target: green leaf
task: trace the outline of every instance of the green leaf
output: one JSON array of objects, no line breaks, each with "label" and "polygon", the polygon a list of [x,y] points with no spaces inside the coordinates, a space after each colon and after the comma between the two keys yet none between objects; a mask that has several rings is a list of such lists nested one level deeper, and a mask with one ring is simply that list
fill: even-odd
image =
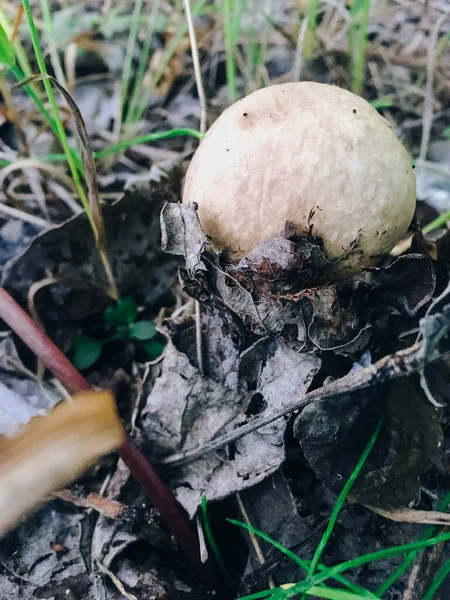
[{"label": "green leaf", "polygon": [[118,327],[132,324],[135,320],[137,316],[137,305],[131,297],[127,297],[118,301],[116,305],[108,307],[105,311],[104,316],[106,324],[112,327]]},{"label": "green leaf", "polygon": [[387,95],[375,99],[369,103],[376,109],[379,110],[388,108],[392,108],[394,105],[394,99],[392,95]]},{"label": "green leaf", "polygon": [[16,64],[16,59],[14,47],[0,23],[0,63],[8,67],[12,67]]},{"label": "green leaf", "polygon": [[150,360],[153,360],[159,357],[162,353],[165,347],[165,343],[158,340],[154,340],[147,342],[142,342],[141,344],[145,349],[148,355]]},{"label": "green leaf", "polygon": [[143,320],[137,322],[132,325],[131,330],[131,335],[134,339],[145,341],[153,339],[157,333],[154,323],[150,321]]},{"label": "green leaf", "polygon": [[73,359],[73,363],[76,368],[82,370],[86,369],[93,365],[100,357],[103,349],[104,341],[93,338],[88,338],[88,336],[83,336],[84,340],[80,343],[79,343]]},{"label": "green leaf", "polygon": [[442,134],[445,139],[450,139],[450,126],[448,126],[443,130]]}]

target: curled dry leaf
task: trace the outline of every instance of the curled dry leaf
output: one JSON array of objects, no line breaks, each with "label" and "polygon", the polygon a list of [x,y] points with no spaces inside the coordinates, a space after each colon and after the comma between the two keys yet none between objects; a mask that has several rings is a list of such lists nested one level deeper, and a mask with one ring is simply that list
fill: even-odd
[{"label": "curled dry leaf", "polygon": [[331,285],[320,285],[324,265],[328,264],[320,241],[309,235],[297,235],[291,224],[286,224],[286,237],[264,241],[234,265],[227,264],[208,239],[199,223],[196,211],[190,206],[167,204],[162,213],[163,249],[184,257],[186,266],[181,272],[181,279],[186,291],[200,302],[229,312],[240,321],[247,334],[280,336],[294,349],[331,349],[349,346],[349,351],[355,351],[355,342],[361,349],[368,341],[367,306],[363,308],[366,292],[361,287],[356,293],[351,284],[348,290],[341,286]]},{"label": "curled dry leaf", "polygon": [[0,535],[8,531],[21,519],[42,503],[48,494],[66,485],[83,473],[85,469],[103,455],[119,447],[124,440],[124,432],[116,411],[114,398],[110,392],[104,391],[98,392],[90,391],[73,396],[73,401],[61,403],[47,416],[34,418],[14,437],[0,440]]}]

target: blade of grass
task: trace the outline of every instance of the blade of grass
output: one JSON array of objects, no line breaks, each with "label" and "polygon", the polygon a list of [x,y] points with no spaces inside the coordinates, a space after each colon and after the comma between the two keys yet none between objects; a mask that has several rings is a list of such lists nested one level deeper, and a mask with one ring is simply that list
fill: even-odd
[{"label": "blade of grass", "polygon": [[118,292],[106,248],[106,234],[99,195],[97,175],[95,163],[85,122],[79,109],[76,103],[69,92],[54,78],[48,74],[38,75],[33,77],[34,80],[51,81],[63,95],[73,115],[77,132],[81,142],[81,154],[88,190],[88,198],[85,197],[87,208],[89,208],[90,219],[93,231],[95,236],[97,249],[105,270],[109,283],[109,288],[106,292],[114,299],[118,299]]},{"label": "blade of grass", "polygon": [[[302,559],[293,552],[275,540],[265,533],[257,529],[252,526],[233,519],[226,519],[231,523],[236,525],[253,533],[254,533],[272,545],[294,562],[307,574],[309,570],[310,562]],[[367,598],[374,600],[378,600],[378,596],[345,578],[338,573],[334,578],[340,583],[344,585],[349,589]],[[329,571],[326,566],[319,564],[317,568],[322,571]]]},{"label": "blade of grass", "polygon": [[133,88],[129,105],[125,119],[125,124],[128,125],[134,122],[133,117],[138,105],[140,92],[149,58],[152,39],[155,31],[155,25],[161,4],[161,0],[154,0],[152,4],[152,9],[147,21],[147,27],[145,32],[143,45],[135,78]]},{"label": "blade of grass", "polygon": [[323,571],[322,573],[315,575],[309,580],[301,582],[286,592],[286,598],[291,598],[326,580],[353,568],[356,568],[368,563],[389,558],[417,550],[421,550],[439,543],[450,541],[450,533],[445,533],[426,540],[414,542],[385,549],[364,555],[337,565]]},{"label": "blade of grass", "polygon": [[226,59],[226,72],[228,92],[228,96],[231,103],[233,103],[238,99],[238,95],[236,77],[236,63],[234,55],[234,48],[239,38],[240,19],[238,14],[235,13],[236,6],[234,0],[221,0],[221,7],[223,22]]},{"label": "blade of grass", "polygon": [[209,519],[207,507],[207,500],[206,496],[202,496],[201,506],[203,521],[206,537],[219,565],[223,572],[226,578],[227,574],[226,567],[214,537]]},{"label": "blade of grass", "polygon": [[[366,600],[366,597],[339,589],[326,587],[320,587],[314,586],[305,593],[312,596],[329,600]],[[282,599],[284,596],[284,592],[295,584],[286,584],[275,590],[267,590],[242,597],[238,600],[256,600],[263,598]]]},{"label": "blade of grass", "polygon": [[306,60],[310,60],[314,49],[315,41],[315,35],[317,23],[317,16],[319,8],[319,0],[309,0],[309,1],[305,17],[308,19],[307,24],[308,22],[307,30],[304,41],[303,46],[303,55]]},{"label": "blade of grass", "polygon": [[308,595],[329,600],[366,600],[366,597],[343,590],[334,588],[313,586],[304,593]]},{"label": "blade of grass", "polygon": [[125,110],[125,104],[127,100],[134,52],[136,44],[142,10],[142,0],[135,0],[127,43],[122,74],[121,85],[121,98],[117,123],[116,132],[118,137],[120,136]]},{"label": "blade of grass", "polygon": [[369,13],[371,4],[371,0],[354,0],[351,6],[350,12],[351,16],[351,23],[349,31],[349,41],[351,62],[352,82],[352,91],[357,94],[361,93],[363,85],[365,61],[365,56],[367,44],[367,32],[369,20]]},{"label": "blade of grass", "polygon": [[[409,554],[402,563],[391,575],[384,583],[377,588],[376,595],[383,596],[386,592],[399,578],[403,574],[416,558],[418,551],[416,551]],[[438,528],[435,526],[428,526],[419,540],[426,540],[433,536]],[[443,512],[447,510],[450,504],[450,492],[448,492],[438,508],[439,511]]]},{"label": "blade of grass", "polygon": [[[161,132],[156,132],[126,140],[121,141],[102,150],[93,152],[94,159],[102,159],[108,156],[116,154],[117,152],[125,150],[135,145],[182,136],[190,136],[200,140],[204,137],[198,130],[187,128],[179,128]],[[34,159],[44,162],[62,162],[66,160],[66,155],[54,153],[42,156]],[[9,166],[13,161],[5,159],[0,159],[0,166]],[[80,156],[76,158],[80,161]]]},{"label": "blade of grass", "polygon": [[254,70],[256,78],[256,88],[258,88],[265,85],[261,72],[263,65],[264,67],[271,34],[273,26],[272,16],[273,6],[273,0],[270,1],[267,7],[269,9],[265,13],[265,23],[262,35],[262,40],[257,53]]},{"label": "blade of grass", "polygon": [[[22,80],[27,76],[32,76],[31,68],[23,48],[19,40],[15,39],[10,42],[14,52],[14,59],[10,64],[9,72],[13,75],[18,82]],[[58,140],[58,134],[56,124],[42,102],[38,88],[33,82],[29,85],[23,86],[26,92],[34,102],[52,131]],[[0,30],[3,30],[8,38],[14,35],[15,28],[11,27],[0,6]],[[22,68],[22,70],[16,63],[16,60]],[[19,13],[18,18],[21,18]]]},{"label": "blade of grass", "polygon": [[308,579],[313,575],[322,554],[335,526],[338,515],[352,487],[376,441],[382,425],[382,421],[380,421],[375,430],[361,456],[356,466],[340,494],[330,517],[329,523],[319,543],[312,559],[308,574]]},{"label": "blade of grass", "polygon": [[53,33],[53,24],[50,5],[48,0],[42,0],[40,1],[46,35],[49,46],[49,53],[52,66],[55,74],[55,78],[66,88],[67,84],[66,80],[59,57],[58,52],[54,44]]},{"label": "blade of grass", "polygon": [[[148,86],[146,87],[142,86],[140,92],[141,99],[137,108],[131,119],[134,124],[141,119],[143,113],[148,105],[151,94],[160,80],[167,66],[174,55],[177,48],[181,41],[186,35],[188,31],[188,25],[185,21],[182,26],[177,31],[168,44],[163,56]],[[192,8],[192,16],[194,18],[200,14],[207,0],[198,0]]]},{"label": "blade of grass", "polygon": [[8,36],[0,23],[0,64],[10,67],[14,66],[16,59],[14,47]]},{"label": "blade of grass", "polygon": [[[70,147],[67,138],[50,81],[47,78],[43,80],[44,87],[51,106],[59,139],[66,155],[68,164],[81,201],[91,223],[94,232],[96,231],[92,213],[83,186],[81,182],[77,165]],[[41,74],[46,76],[48,75],[43,55],[40,46],[38,34],[34,21],[30,5],[29,0],[22,0],[31,36],[33,47],[38,65]]]},{"label": "blade of grass", "polygon": [[436,575],[433,582],[430,587],[425,594],[422,600],[431,600],[436,592],[447,576],[450,572],[450,560],[447,560],[442,566]]},{"label": "blade of grass", "polygon": [[[26,53],[19,39],[16,38],[13,43],[15,52],[19,66],[22,71],[27,77],[32,75],[32,70]],[[3,9],[0,4],[0,24],[10,39],[13,33],[13,28],[9,22],[5,14]],[[35,85],[34,92],[38,95],[38,89]]]},{"label": "blade of grass", "polygon": [[424,236],[425,235],[438,228],[447,224],[450,219],[450,211],[446,211],[446,212],[439,216],[424,227],[422,231],[423,231]]}]

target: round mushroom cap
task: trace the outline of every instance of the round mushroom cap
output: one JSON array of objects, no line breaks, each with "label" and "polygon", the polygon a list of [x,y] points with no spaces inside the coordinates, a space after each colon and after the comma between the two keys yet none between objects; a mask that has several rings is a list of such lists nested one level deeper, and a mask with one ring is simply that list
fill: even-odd
[{"label": "round mushroom cap", "polygon": [[322,238],[329,259],[342,258],[338,268],[345,275],[356,273],[375,264],[392,249],[405,233],[413,217],[416,199],[415,178],[410,157],[388,123],[372,106],[359,96],[335,86],[308,82],[275,85],[256,91],[225,110],[209,130],[195,154],[187,171],[183,196],[183,203],[197,203],[199,219],[205,231],[216,245],[227,249],[233,258],[240,258],[264,240],[282,236],[287,221],[292,222],[298,232],[307,232],[312,224],[312,234]]}]

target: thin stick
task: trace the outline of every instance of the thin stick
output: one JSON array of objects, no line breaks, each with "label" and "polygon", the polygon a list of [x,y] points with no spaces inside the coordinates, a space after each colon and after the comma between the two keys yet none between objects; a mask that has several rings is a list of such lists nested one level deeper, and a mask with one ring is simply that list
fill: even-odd
[{"label": "thin stick", "polygon": [[37,227],[45,229],[51,226],[52,224],[41,218],[30,214],[15,208],[7,205],[3,203],[0,197],[0,212],[11,217],[22,221],[27,222]]},{"label": "thin stick", "polygon": [[292,72],[292,82],[299,82],[301,77],[301,73],[303,62],[303,50],[304,42],[308,24],[308,17],[305,17],[302,21],[298,36],[296,49],[293,69]]},{"label": "thin stick", "polygon": [[[188,26],[191,49],[196,85],[199,98],[200,108],[200,131],[203,136],[206,131],[207,119],[206,95],[205,95],[202,77],[197,42],[191,9],[190,0],[183,0],[184,7]],[[204,374],[203,347],[203,343],[201,325],[201,306],[197,300],[195,304],[196,343],[196,349],[199,373]]]},{"label": "thin stick", "polygon": [[433,118],[433,111],[434,95],[433,90],[435,59],[435,49],[439,32],[444,22],[448,17],[448,15],[442,15],[436,23],[431,33],[428,47],[427,62],[427,79],[425,93],[426,91],[423,110],[423,125],[419,159],[425,160],[428,149]]},{"label": "thin stick", "polygon": [[[257,537],[252,531],[247,531],[248,535],[253,546],[260,565],[264,565],[266,561]],[[238,505],[240,511],[245,523],[251,526],[251,523],[240,494],[238,491],[235,495]],[[274,589],[275,585],[272,577],[269,573],[268,578],[268,582],[269,588]]]},{"label": "thin stick", "polygon": [[183,0],[184,7],[188,26],[191,49],[196,85],[199,98],[200,108],[200,131],[203,135],[206,131],[207,121],[207,113],[206,98],[202,78],[197,42],[191,9],[190,0]]},{"label": "thin stick", "polygon": [[[132,443],[127,434],[125,440],[118,453],[146,494],[152,503],[160,513],[179,545],[185,553],[200,580],[210,589],[215,589],[219,591],[224,588],[223,579],[215,564],[210,560],[206,563],[201,563],[198,539],[184,510],[178,503],[170,490],[166,486],[141,452]],[[0,288],[0,317],[22,340],[36,355],[70,393],[74,393],[92,389],[89,383],[74,367],[59,349],[30,317],[3,288]]]}]

